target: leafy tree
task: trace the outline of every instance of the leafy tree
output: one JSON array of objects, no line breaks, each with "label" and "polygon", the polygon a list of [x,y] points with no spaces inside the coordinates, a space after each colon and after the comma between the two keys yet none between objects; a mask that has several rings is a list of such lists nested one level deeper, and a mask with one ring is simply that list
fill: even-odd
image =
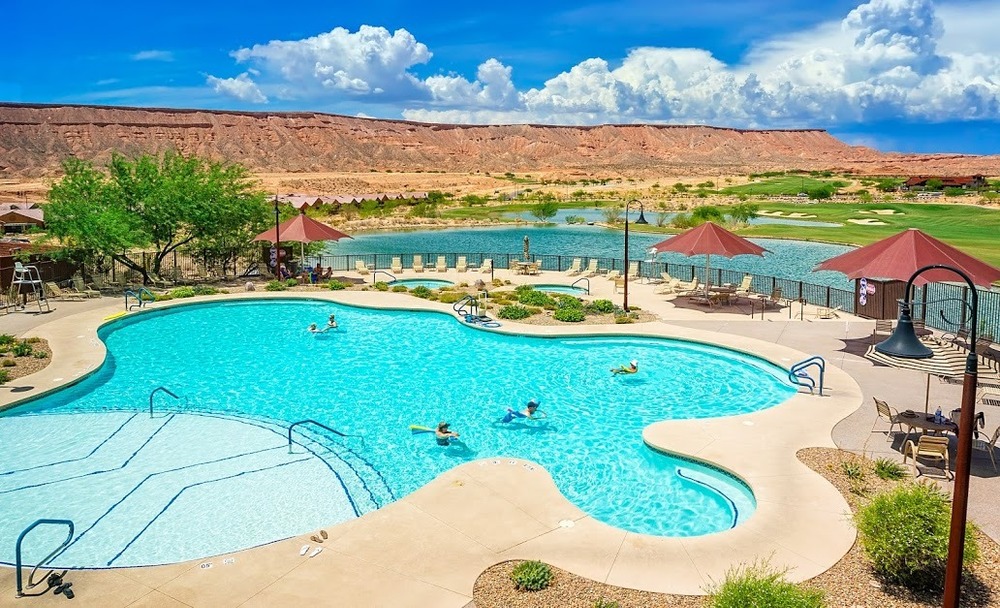
[{"label": "leafy tree", "polygon": [[586,191],[582,190],[577,190],[573,192],[572,191],[571,196],[572,198],[578,200],[582,199],[587,195]]},{"label": "leafy tree", "polygon": [[865,190],[861,190],[857,192],[857,195],[860,203],[870,203],[873,201],[873,197],[869,191]]},{"label": "leafy tree", "polygon": [[899,180],[892,178],[884,178],[878,180],[876,187],[879,191],[884,192],[894,192],[898,188]]},{"label": "leafy tree", "polygon": [[558,205],[554,201],[548,200],[535,205],[531,210],[531,214],[541,222],[547,222],[553,218],[558,212]]},{"label": "leafy tree", "polygon": [[50,236],[60,241],[70,252],[69,256],[91,265],[110,257],[141,274],[146,283],[150,281],[149,270],[122,253],[135,247],[152,249],[152,273],[159,274],[163,260],[178,248],[202,246],[213,249],[227,242],[231,247],[246,246],[251,235],[267,224],[268,210],[264,193],[256,190],[248,171],[240,165],[225,165],[168,152],[161,158],[144,155],[132,161],[115,152],[104,175],[89,163],[71,158],[64,162],[65,176],[52,187],[47,215]]},{"label": "leafy tree", "polygon": [[602,208],[602,214],[606,224],[615,224],[620,223],[624,210],[624,206],[620,204],[617,204]]},{"label": "leafy tree", "polygon": [[729,215],[733,222],[744,224],[757,217],[759,209],[758,205],[751,203],[742,203],[730,206]]},{"label": "leafy tree", "polygon": [[808,198],[814,200],[822,200],[831,198],[836,191],[836,189],[833,185],[828,184],[810,189],[807,192]]},{"label": "leafy tree", "polygon": [[724,217],[721,211],[717,208],[713,206],[702,206],[694,209],[691,214],[692,225],[696,226],[710,221],[715,222],[720,224],[724,222]]},{"label": "leafy tree", "polygon": [[949,187],[944,190],[944,194],[950,197],[965,196],[967,193],[967,191],[961,188],[955,187]]},{"label": "leafy tree", "polygon": [[427,193],[426,202],[434,205],[445,202],[449,195],[441,191],[433,190]]},{"label": "leafy tree", "polygon": [[925,190],[941,190],[943,186],[942,180],[935,178],[929,179],[926,183]]},{"label": "leafy tree", "polygon": [[461,199],[466,205],[470,207],[476,205],[484,205],[488,200],[486,197],[473,194],[468,194]]}]

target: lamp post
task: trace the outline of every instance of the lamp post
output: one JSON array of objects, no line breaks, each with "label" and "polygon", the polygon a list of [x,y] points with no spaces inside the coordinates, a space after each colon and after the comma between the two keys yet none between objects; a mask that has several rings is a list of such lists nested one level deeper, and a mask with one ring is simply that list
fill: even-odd
[{"label": "lamp post", "polygon": [[624,284],[623,290],[624,294],[623,301],[623,308],[625,312],[629,312],[628,299],[628,284],[629,262],[629,226],[628,217],[629,207],[634,203],[638,204],[640,208],[640,215],[636,222],[638,224],[648,224],[644,217],[644,209],[641,201],[634,199],[627,202],[625,208],[624,246],[624,259],[625,263]]},{"label": "lamp post", "polygon": [[281,280],[280,271],[280,253],[281,251],[279,247],[280,235],[280,217],[278,197],[276,193],[274,200],[275,234],[274,250],[275,254],[275,265],[274,270],[276,279]]},{"label": "lamp post", "polygon": [[971,294],[971,322],[969,348],[964,376],[956,453],[954,488],[952,503],[948,551],[945,574],[943,604],[944,608],[959,608],[966,527],[969,484],[977,382],[976,326],[978,322],[978,294],[974,283],[966,273],[954,267],[946,265],[928,265],[916,271],[907,282],[902,300],[897,328],[887,340],[875,346],[876,351],[892,356],[903,358],[927,358],[933,356],[933,352],[918,340],[914,331],[911,315],[911,292],[914,281],[923,272],[933,269],[943,269],[951,271],[960,276],[969,285]]}]

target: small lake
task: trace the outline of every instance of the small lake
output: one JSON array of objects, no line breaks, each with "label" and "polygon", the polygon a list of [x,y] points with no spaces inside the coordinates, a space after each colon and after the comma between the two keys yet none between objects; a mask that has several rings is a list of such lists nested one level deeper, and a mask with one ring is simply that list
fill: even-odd
[{"label": "small lake", "polygon": [[[842,224],[830,222],[826,222],[803,219],[761,216],[749,221],[750,225],[776,224],[818,227],[841,228]],[[582,208],[580,209],[560,209],[557,214],[551,221],[558,224],[566,224],[568,217],[574,216],[583,218],[586,223],[605,222],[603,210],[598,208]],[[655,224],[662,214],[664,222],[669,222],[679,214],[672,212],[649,211],[643,215],[650,224]],[[539,221],[528,211],[521,212],[510,212],[502,214],[501,217],[507,219],[518,219],[530,222]],[[638,216],[634,210],[628,214],[633,223]]]}]

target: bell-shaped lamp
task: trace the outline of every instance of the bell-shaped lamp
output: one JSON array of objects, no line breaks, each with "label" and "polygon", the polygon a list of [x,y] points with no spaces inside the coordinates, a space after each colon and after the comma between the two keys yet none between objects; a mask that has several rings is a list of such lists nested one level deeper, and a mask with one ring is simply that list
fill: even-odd
[{"label": "bell-shaped lamp", "polygon": [[921,342],[916,336],[911,316],[909,301],[902,301],[900,308],[900,315],[895,329],[889,338],[874,346],[875,350],[883,354],[896,357],[912,359],[929,358],[933,356],[933,351]]}]

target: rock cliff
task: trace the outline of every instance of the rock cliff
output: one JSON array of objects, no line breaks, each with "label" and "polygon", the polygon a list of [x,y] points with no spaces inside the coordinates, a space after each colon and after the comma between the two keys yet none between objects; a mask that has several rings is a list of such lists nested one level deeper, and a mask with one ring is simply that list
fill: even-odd
[{"label": "rock cliff", "polygon": [[506,172],[545,171],[591,174],[649,175],[668,174],[702,175],[731,174],[789,168],[849,170],[864,174],[998,174],[1000,157],[884,154],[868,148],[847,145],[822,130],[745,130],[700,126],[636,125],[605,125],[585,127],[536,125],[448,125],[362,118],[316,113],[265,113],[170,109],[0,103],[0,177],[32,177],[58,174],[61,161],[71,155],[103,164],[115,150],[127,154],[170,150],[244,164],[255,172],[392,171]]}]

